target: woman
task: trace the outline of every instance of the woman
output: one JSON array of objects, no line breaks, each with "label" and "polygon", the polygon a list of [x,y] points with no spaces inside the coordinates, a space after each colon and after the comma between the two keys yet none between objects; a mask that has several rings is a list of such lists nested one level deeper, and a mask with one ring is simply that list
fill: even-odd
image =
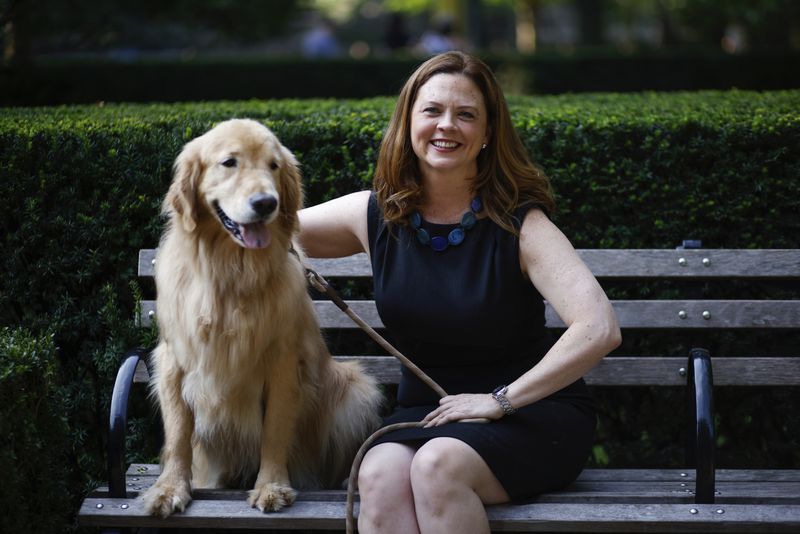
[{"label": "woman", "polygon": [[[398,408],[385,423],[425,420],[425,428],[400,430],[379,438],[363,459],[358,483],[360,495],[359,532],[377,532],[490,532],[483,505],[527,499],[541,492],[562,488],[577,477],[589,456],[596,423],[594,407],[581,376],[620,343],[619,328],[607,297],[566,238],[548,218],[555,206],[547,180],[529,160],[511,122],[501,90],[486,64],[461,52],[447,52],[424,62],[404,85],[381,147],[373,191],[357,192],[301,211],[301,243],[311,257],[337,257],[367,251],[372,263],[376,301],[381,317],[400,349],[450,394],[441,400],[410,373],[404,372],[398,390]],[[568,327],[554,344],[544,328],[544,297]]]}]

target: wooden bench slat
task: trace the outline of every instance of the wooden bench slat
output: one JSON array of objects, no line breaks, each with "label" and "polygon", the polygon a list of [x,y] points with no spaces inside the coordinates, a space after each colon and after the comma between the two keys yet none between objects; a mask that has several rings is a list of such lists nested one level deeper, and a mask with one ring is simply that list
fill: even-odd
[{"label": "wooden bench slat", "polygon": [[[679,357],[627,356],[615,356],[604,358],[584,376],[588,385],[603,386],[684,386],[686,382],[685,370],[687,359]],[[800,357],[746,357],[726,358],[711,358],[715,385],[722,386],[765,386],[796,385],[800,370]],[[393,384],[398,382],[400,377],[400,363],[391,356],[336,356],[337,360],[358,360],[367,372],[383,383]]]},{"label": "wooden bench slat", "polygon": [[714,384],[718,386],[797,386],[800,379],[800,357],[737,357],[733,358],[711,357]]},{"label": "wooden bench slat", "polygon": [[[536,498],[536,502],[646,502],[657,503],[661,502],[688,503],[694,502],[694,483],[686,479],[634,481],[609,479],[593,480],[585,476],[563,490],[544,494]],[[716,487],[716,503],[767,503],[800,504],[800,481],[786,482],[718,481]],[[193,500],[246,500],[246,490],[220,489],[200,489],[193,490]],[[299,491],[297,499],[301,501],[322,501],[337,502],[346,500],[346,490]],[[157,476],[128,477],[128,498],[134,498],[150,488],[156,482]],[[108,497],[108,488],[98,488],[93,494],[94,498]]]},{"label": "wooden bench slat", "polygon": [[[713,278],[717,277],[756,278],[777,277],[800,278],[800,249],[707,249],[685,250],[643,249],[579,249],[578,253],[597,278],[661,277],[666,278]],[[309,258],[309,266],[325,277],[368,277],[372,275],[370,262],[364,252],[346,258],[326,259]],[[139,255],[139,277],[153,276],[153,265],[156,249],[142,249]]]},{"label": "wooden bench slat", "polygon": [[137,499],[86,498],[79,513],[80,522],[83,526],[182,528],[231,528],[310,529],[337,530],[344,529],[345,502],[327,502],[299,501],[277,513],[265,514],[247,504],[244,499],[226,500],[194,500],[183,513],[176,513],[165,519],[150,516],[144,509],[142,501]]},{"label": "wooden bench slat", "polygon": [[[597,469],[585,469],[580,475],[578,480],[613,480],[646,481],[658,480],[677,481],[694,480],[694,471],[690,469],[636,469],[632,468],[618,469]],[[126,472],[126,476],[130,482],[135,478],[146,477],[158,477],[161,473],[160,464],[151,464],[131,463]],[[775,477],[782,473],[794,474],[793,470],[788,471],[778,470],[754,470],[758,473],[765,472],[770,477]],[[741,477],[745,471],[741,470],[733,470],[737,477]],[[800,473],[794,478],[788,477],[787,481],[800,481]],[[730,471],[717,470],[723,477]]]},{"label": "wooden bench slat", "polygon": [[[564,490],[545,494],[537,497],[536,502],[609,502],[691,503],[694,499],[694,469],[585,469],[573,484]],[[717,502],[723,504],[767,504],[800,504],[800,472],[796,470],[761,470],[730,469],[717,471]],[[161,471],[158,464],[132,464],[126,474],[128,498],[134,498],[149,488],[156,480]],[[244,490],[208,489],[198,489],[193,492],[194,500],[242,500],[246,499]],[[301,491],[297,498],[302,501],[323,501],[340,502],[346,500],[345,490],[321,490],[317,491]],[[91,496],[99,498],[108,498],[108,487],[102,487],[95,490]]]},{"label": "wooden bench slat", "polygon": [[[612,302],[621,328],[625,329],[750,328],[797,328],[800,323],[800,300],[763,301],[757,300],[616,300]],[[315,301],[315,308],[322,328],[352,329],[358,326],[332,303],[327,301]],[[346,301],[352,310],[374,328],[384,328],[373,301]],[[564,323],[550,305],[546,303],[546,324],[551,328],[564,328]],[[703,316],[708,311],[708,320]]]},{"label": "wooden bench slat", "polygon": [[306,265],[324,277],[334,278],[339,277],[367,278],[372,276],[372,268],[369,258],[366,253],[360,253],[344,258],[308,258]]},{"label": "wooden bench slat", "polygon": [[[613,356],[605,358],[585,376],[587,384],[597,386],[682,386],[686,384],[685,369],[687,358],[677,357],[634,356]],[[800,374],[800,357],[753,357],[712,357],[714,384],[718,386],[791,386],[797,384],[797,378]],[[336,361],[358,361],[366,372],[384,384],[395,384],[399,383],[401,364],[393,356],[335,356]],[[140,362],[133,381],[143,383],[150,381],[144,363]]]},{"label": "wooden bench slat", "polygon": [[577,252],[597,278],[627,278],[650,277],[679,278],[749,278],[780,277],[795,278],[800,277],[800,250],[790,249],[703,249],[689,250],[643,249],[581,249]]},{"label": "wooden bench slat", "polygon": [[749,526],[754,532],[766,528],[773,532],[793,532],[800,524],[800,505],[730,505],[664,504],[633,504],[625,503],[611,504],[595,503],[588,505],[565,503],[536,503],[527,505],[503,505],[486,507],[492,531],[550,532],[555,531],[580,532],[586,531],[597,532],[724,532],[734,528],[739,530]]},{"label": "wooden bench slat", "polygon": [[[693,328],[723,328],[727,329],[770,328],[797,328],[800,323],[800,300],[627,300],[612,302],[620,324],[621,328],[676,328],[680,329]],[[552,316],[554,327],[556,316],[549,308],[548,324]],[[708,319],[703,315],[708,312]],[[681,312],[685,313],[684,319]]]},{"label": "wooden bench slat", "polygon": [[[748,329],[771,328],[797,328],[800,323],[800,300],[617,300],[612,301],[621,329],[712,329],[727,328]],[[321,328],[358,329],[357,325],[331,301],[313,301]],[[372,300],[348,300],[346,304],[370,326],[377,329],[385,328]],[[142,326],[150,326],[156,311],[156,301],[142,301],[140,318]],[[550,305],[546,304],[546,323],[549,328],[564,328],[564,323]],[[708,311],[708,320],[703,316]]]},{"label": "wooden bench slat", "polygon": [[717,481],[738,481],[762,483],[785,482],[796,482],[800,481],[800,469],[717,469],[715,472]]},{"label": "wooden bench slat", "polygon": [[[605,482],[603,483],[577,483],[562,491],[543,494],[534,499],[538,503],[655,503],[678,503],[693,504],[695,497],[693,491],[676,483],[643,485],[639,483],[621,482]],[[716,503],[720,505],[731,504],[791,504],[800,505],[800,483],[781,483],[757,486],[746,483],[739,484],[722,482],[717,485]],[[248,492],[244,490],[218,489],[195,489],[192,493],[194,501],[246,501]],[[299,491],[296,502],[346,502],[346,490]],[[143,487],[128,490],[128,499],[136,499],[155,482],[154,478],[151,483]],[[108,493],[100,491],[91,496],[97,499],[109,499]]]},{"label": "wooden bench slat", "polygon": [[[695,471],[690,468],[667,469],[651,468],[642,469],[632,468],[595,468],[584,470],[577,480],[590,480],[595,481],[610,480],[639,481],[688,481],[693,482],[695,478]],[[717,469],[715,472],[717,481],[724,482],[800,482],[800,470],[796,469]]]},{"label": "wooden bench slat", "polygon": [[[693,503],[695,498],[693,487],[686,483],[682,486],[678,483],[649,483],[645,485],[640,482],[606,482],[594,483],[578,482],[563,491],[544,495],[536,502],[583,502],[587,500],[593,502],[647,502],[660,503],[669,502],[678,503],[682,502]],[[800,504],[800,483],[773,483],[757,485],[749,482],[740,483],[720,482],[716,484],[716,499],[717,504],[737,503],[768,504]]]},{"label": "wooden bench slat", "polygon": [[137,269],[138,277],[143,278],[154,277],[154,268],[157,249],[140,249],[138,255],[138,267]]},{"label": "wooden bench slat", "polygon": [[[767,527],[772,531],[791,532],[800,528],[800,505],[784,504],[757,505],[737,504],[723,504],[701,505],[690,503],[594,503],[590,505],[575,503],[535,503],[530,504],[500,505],[486,507],[492,531],[527,531],[532,532],[575,531],[723,532],[735,526],[739,529],[750,527],[754,530]],[[224,500],[194,500],[184,513],[176,513],[166,519],[155,518],[146,513],[139,499],[89,498],[84,500],[79,514],[81,526],[101,526],[168,527],[305,529],[340,530],[344,528],[345,502],[298,501],[279,512],[265,514],[249,506],[244,499]]]},{"label": "wooden bench slat", "polygon": [[[578,479],[582,481],[618,481],[687,481],[692,482],[696,479],[694,470],[689,468],[673,469],[665,469],[649,468],[645,469],[627,468],[595,468],[583,470]],[[717,482],[800,482],[800,470],[796,469],[716,469]],[[128,480],[139,477],[157,477],[161,473],[159,464],[145,464],[135,463],[130,465],[126,473]]]}]

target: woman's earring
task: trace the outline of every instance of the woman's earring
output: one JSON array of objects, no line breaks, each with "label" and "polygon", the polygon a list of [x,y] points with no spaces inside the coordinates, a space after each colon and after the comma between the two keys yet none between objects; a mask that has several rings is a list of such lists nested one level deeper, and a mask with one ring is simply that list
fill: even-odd
[{"label": "woman's earring", "polygon": [[487,146],[487,144],[485,143],[483,143],[481,149],[485,149]]}]

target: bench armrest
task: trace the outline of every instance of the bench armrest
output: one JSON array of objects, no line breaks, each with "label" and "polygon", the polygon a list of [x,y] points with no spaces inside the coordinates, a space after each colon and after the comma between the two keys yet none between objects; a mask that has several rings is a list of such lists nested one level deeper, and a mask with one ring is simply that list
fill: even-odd
[{"label": "bench armrest", "polygon": [[713,380],[711,359],[708,351],[701,348],[693,348],[690,352],[688,362],[687,391],[688,423],[687,460],[690,466],[696,469],[695,503],[714,503],[715,497],[715,471],[714,454],[716,437],[715,432],[713,410]]},{"label": "bench armrest", "polygon": [[109,497],[126,498],[125,473],[125,440],[127,429],[129,396],[138,362],[145,359],[149,351],[140,347],[127,352],[117,373],[112,395],[110,411],[108,449],[108,471]]}]

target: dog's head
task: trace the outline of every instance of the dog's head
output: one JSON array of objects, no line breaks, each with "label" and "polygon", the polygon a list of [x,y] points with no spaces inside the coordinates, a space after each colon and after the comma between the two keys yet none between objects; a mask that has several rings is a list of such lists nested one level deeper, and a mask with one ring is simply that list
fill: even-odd
[{"label": "dog's head", "polygon": [[235,119],[221,123],[203,135],[186,144],[175,163],[173,182],[164,201],[163,210],[168,216],[176,218],[172,224],[181,224],[185,232],[196,232],[198,225],[213,221],[226,231],[235,242],[244,248],[263,248],[271,243],[274,230],[279,229],[288,237],[298,229],[297,211],[302,207],[301,177],[296,159],[267,127],[255,121],[247,119]]}]

